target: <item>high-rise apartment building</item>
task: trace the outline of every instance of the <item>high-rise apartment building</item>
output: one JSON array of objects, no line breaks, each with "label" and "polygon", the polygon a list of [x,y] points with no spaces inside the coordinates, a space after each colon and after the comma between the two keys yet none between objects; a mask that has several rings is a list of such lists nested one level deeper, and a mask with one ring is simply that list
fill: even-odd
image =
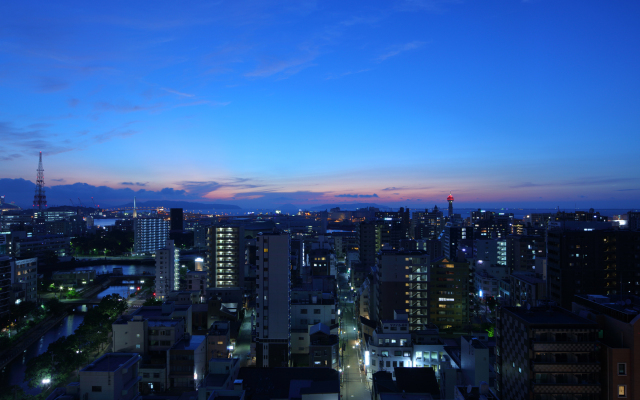
[{"label": "high-rise apartment building", "polygon": [[[546,257],[546,238],[541,236],[517,235],[510,235],[506,237],[507,247],[507,265],[511,273],[520,271],[523,272],[532,272],[535,268],[535,258]],[[542,271],[535,271],[541,274]]]},{"label": "high-rise apartment building", "polygon": [[449,259],[454,258],[459,247],[462,241],[468,241],[472,244],[473,236],[473,227],[456,226],[448,222],[444,229],[443,240],[443,248],[444,256]]},{"label": "high-rise apartment building", "polygon": [[291,351],[290,345],[291,327],[290,305],[291,299],[290,244],[290,235],[282,233],[259,234],[256,239],[257,245],[256,261],[257,263],[256,278],[256,362],[258,367],[285,367],[289,366]]},{"label": "high-rise apartment building", "polygon": [[604,229],[597,228],[602,225],[605,229],[608,224],[603,222],[598,223],[580,222],[565,222],[562,226],[549,228],[547,236],[547,272],[549,299],[555,301],[563,307],[570,309],[574,294],[590,294],[603,295],[626,294],[640,295],[640,280],[637,275],[640,270],[640,232],[636,231]]},{"label": "high-rise apartment building", "polygon": [[469,322],[469,303],[470,281],[471,280],[469,264],[465,262],[454,262],[445,257],[431,262],[430,269],[430,282],[428,290],[429,296],[429,322],[435,324],[440,329],[459,329]]},{"label": "high-rise apartment building", "polygon": [[598,357],[598,350],[595,344],[598,334],[598,325],[594,322],[557,307],[530,308],[520,307],[501,307],[496,329],[496,388],[499,398],[512,400],[569,399],[593,400],[600,399],[602,389],[600,375],[601,368]]},{"label": "high-rise apartment building", "polygon": [[209,287],[243,287],[245,274],[245,238],[244,227],[241,225],[210,226],[207,235],[207,253],[205,263],[206,269],[209,273],[209,278],[208,283]]},{"label": "high-rise apartment building", "polygon": [[166,240],[165,246],[161,249],[156,250],[156,298],[164,301],[171,292],[179,289],[179,250],[175,248],[173,240]]},{"label": "high-rise apartment building", "polygon": [[375,265],[377,249],[376,240],[376,223],[373,221],[360,222],[356,227],[356,234],[360,256],[360,261],[364,266],[365,268],[369,268]]},{"label": "high-rise apartment building", "polygon": [[602,335],[598,341],[602,349],[600,353],[600,362],[602,367],[603,399],[613,399],[620,398],[635,399],[640,397],[640,388],[638,384],[640,380],[640,298],[636,296],[627,296],[612,295],[608,296],[594,295],[575,295],[572,307],[573,312],[594,321],[598,322]]},{"label": "high-rise apartment building", "polygon": [[444,217],[442,211],[440,211],[436,205],[432,211],[427,210],[423,211],[414,211],[411,220],[411,234],[413,239],[436,239],[440,234],[444,226]]},{"label": "high-rise apartment building", "polygon": [[428,293],[429,271],[429,257],[424,251],[382,250],[377,270],[376,289],[377,293],[375,306],[377,310],[376,315],[379,320],[394,319],[394,310],[403,310],[408,313],[411,329],[423,329],[428,322],[428,307],[429,298]]},{"label": "high-rise apartment building", "polygon": [[12,258],[8,256],[0,256],[0,316],[8,315],[10,311],[11,287],[11,270],[12,268],[11,264]]},{"label": "high-rise apartment building", "polygon": [[134,252],[139,254],[142,253],[153,253],[158,249],[164,247],[166,241],[169,237],[169,221],[156,217],[152,217],[148,218],[134,218]]}]

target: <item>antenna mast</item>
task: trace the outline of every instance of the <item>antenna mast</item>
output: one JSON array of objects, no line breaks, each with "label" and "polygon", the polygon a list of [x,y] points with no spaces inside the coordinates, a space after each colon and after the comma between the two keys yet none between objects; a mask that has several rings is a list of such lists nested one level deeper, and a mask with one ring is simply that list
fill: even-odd
[{"label": "antenna mast", "polygon": [[42,160],[42,153],[40,150],[39,157],[39,163],[37,173],[37,179],[33,206],[38,208],[39,211],[42,211],[43,207],[47,207],[47,202],[45,193],[44,182],[44,172]]}]

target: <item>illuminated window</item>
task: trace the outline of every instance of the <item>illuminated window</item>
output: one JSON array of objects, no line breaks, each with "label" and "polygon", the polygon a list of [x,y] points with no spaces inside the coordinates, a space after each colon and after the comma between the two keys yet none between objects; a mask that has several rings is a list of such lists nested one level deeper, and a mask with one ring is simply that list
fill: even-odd
[{"label": "illuminated window", "polygon": [[621,398],[625,398],[626,396],[626,385],[618,385],[618,397]]}]

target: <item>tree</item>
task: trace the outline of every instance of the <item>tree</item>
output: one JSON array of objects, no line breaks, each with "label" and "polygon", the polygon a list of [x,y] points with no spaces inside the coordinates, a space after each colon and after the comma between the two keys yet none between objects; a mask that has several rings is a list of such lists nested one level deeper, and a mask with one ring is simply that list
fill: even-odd
[{"label": "tree", "polygon": [[45,304],[46,308],[50,311],[51,314],[55,315],[59,315],[63,313],[66,308],[66,306],[60,302],[57,298],[52,298],[48,300],[47,300]]}]

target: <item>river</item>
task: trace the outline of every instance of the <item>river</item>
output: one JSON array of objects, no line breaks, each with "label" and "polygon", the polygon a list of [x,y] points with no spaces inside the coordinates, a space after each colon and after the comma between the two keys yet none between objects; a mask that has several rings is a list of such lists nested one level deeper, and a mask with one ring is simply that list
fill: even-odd
[{"label": "river", "polygon": [[[23,381],[26,368],[27,361],[37,356],[46,352],[50,343],[74,333],[85,317],[82,313],[70,313],[66,318],[44,334],[39,340],[27,348],[22,357],[18,357],[15,359],[0,372],[0,387],[7,388],[13,385],[20,385],[28,394],[35,395],[41,392],[40,388],[29,389]],[[155,267],[142,265],[114,265],[107,264],[103,265],[79,267],[74,270],[95,270],[97,274],[111,273],[114,268],[123,268],[123,275],[141,275],[145,272],[149,274],[155,274]],[[132,292],[130,284],[125,286],[111,286],[95,297],[101,298],[109,294],[117,293],[122,296],[125,297]]]}]

